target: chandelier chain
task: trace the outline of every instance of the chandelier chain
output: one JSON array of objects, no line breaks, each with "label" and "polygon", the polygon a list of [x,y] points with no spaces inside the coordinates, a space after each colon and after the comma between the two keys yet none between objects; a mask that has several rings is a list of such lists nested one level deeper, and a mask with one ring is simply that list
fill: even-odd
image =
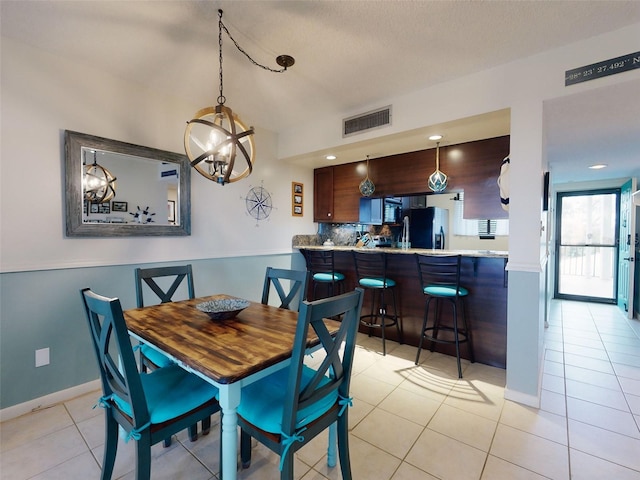
[{"label": "chandelier chain", "polygon": [[223,93],[223,70],[222,65],[223,61],[222,48],[222,29],[224,26],[222,22],[222,10],[219,10],[219,71],[220,85],[219,96],[217,100],[218,104],[222,105],[225,103],[226,99]]},{"label": "chandelier chain", "polygon": [[[237,49],[252,63],[256,66],[268,71],[275,73],[282,73],[288,70],[286,66],[280,69],[274,69],[268,66],[263,65],[259,63],[250,56],[238,43],[232,36],[227,28],[222,21],[222,10],[219,10],[219,16],[220,38],[219,37],[220,49],[222,44],[222,35],[221,31],[224,30],[227,35],[231,40],[234,44]],[[221,58],[223,53],[220,53]]]}]

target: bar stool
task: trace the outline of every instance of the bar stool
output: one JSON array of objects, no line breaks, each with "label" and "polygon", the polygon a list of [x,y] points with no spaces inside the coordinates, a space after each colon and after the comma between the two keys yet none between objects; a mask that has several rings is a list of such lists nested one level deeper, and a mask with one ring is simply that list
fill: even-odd
[{"label": "bar stool", "polygon": [[[431,351],[434,351],[435,343],[455,344],[458,372],[458,376],[462,379],[462,372],[460,356],[460,343],[467,343],[471,363],[475,361],[473,349],[471,331],[468,326],[464,299],[470,292],[460,284],[461,255],[430,255],[416,254],[419,276],[422,290],[426,297],[425,312],[415,364],[418,365],[424,339],[431,341]],[[442,307],[442,300],[450,303],[452,307],[452,323],[444,326],[441,321]],[[430,304],[435,298],[433,326],[427,327]],[[463,311],[461,328],[458,325],[458,308],[459,304]],[[452,335],[440,336],[441,331],[452,332]]]},{"label": "bar stool", "polygon": [[334,249],[320,250],[301,249],[301,252],[305,258],[307,269],[310,273],[310,277],[313,283],[313,292],[311,300],[316,300],[316,288],[320,285],[326,286],[327,297],[330,297],[344,292],[344,286],[345,274],[335,271]]},{"label": "bar stool", "polygon": [[[371,309],[369,314],[361,315],[359,323],[369,328],[369,337],[375,327],[380,329],[383,347],[383,355],[386,355],[385,332],[387,327],[396,326],[399,343],[403,344],[403,334],[400,317],[397,310],[395,291],[396,281],[387,277],[387,260],[385,252],[375,251],[365,252],[353,250],[353,255],[357,279],[360,286],[372,292],[371,297]],[[388,313],[385,297],[388,291],[391,295],[393,310],[393,316]]]}]

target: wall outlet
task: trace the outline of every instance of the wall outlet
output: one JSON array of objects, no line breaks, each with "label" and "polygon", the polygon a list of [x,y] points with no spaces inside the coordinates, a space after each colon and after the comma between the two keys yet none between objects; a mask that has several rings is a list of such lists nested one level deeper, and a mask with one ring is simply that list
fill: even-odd
[{"label": "wall outlet", "polygon": [[47,348],[39,349],[35,351],[35,366],[38,367],[44,366],[49,364],[50,362],[50,350],[47,346]]}]

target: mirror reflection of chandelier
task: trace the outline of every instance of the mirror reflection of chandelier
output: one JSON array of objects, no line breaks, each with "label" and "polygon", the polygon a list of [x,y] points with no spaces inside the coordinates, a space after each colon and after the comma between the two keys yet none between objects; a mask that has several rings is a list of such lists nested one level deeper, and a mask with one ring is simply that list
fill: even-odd
[{"label": "mirror reflection of chandelier", "polygon": [[92,203],[104,203],[108,202],[115,197],[116,179],[107,169],[97,163],[96,154],[95,149],[93,152],[93,164],[86,165],[86,150],[84,151],[83,184],[83,189],[86,200]]},{"label": "mirror reflection of chandelier", "polygon": [[[235,41],[222,21],[223,10],[218,10],[219,16],[218,26],[219,30],[219,75],[220,81],[218,101],[218,106],[203,108],[196,113],[193,119],[187,122],[184,138],[185,151],[192,167],[206,178],[222,185],[240,180],[251,174],[255,160],[254,129],[245,125],[232,110],[224,105],[226,100],[223,94],[222,45],[222,30],[226,33],[238,49],[242,53],[254,64],[266,70],[277,73],[282,73],[295,63],[294,59],[287,55],[281,55],[276,58],[276,62],[283,68],[276,70],[261,65],[251,58]],[[236,166],[236,160],[239,155],[243,162]]]}]

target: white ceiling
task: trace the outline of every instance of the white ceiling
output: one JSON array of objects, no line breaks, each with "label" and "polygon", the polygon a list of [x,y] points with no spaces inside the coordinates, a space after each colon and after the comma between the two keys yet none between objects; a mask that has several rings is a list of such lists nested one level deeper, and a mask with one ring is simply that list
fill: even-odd
[{"label": "white ceiling", "polygon": [[[392,95],[399,95],[640,22],[639,1],[431,1],[374,0],[360,1],[258,1],[232,0],[44,1],[4,0],[0,1],[1,34],[112,73],[120,77],[181,98],[200,107],[215,104],[219,91],[217,9],[224,9],[223,21],[241,46],[258,62],[276,69],[275,56],[286,53],[296,58],[296,63],[287,73],[275,74],[256,68],[224,37],[224,93],[232,110],[254,125],[280,131],[305,121],[309,116],[338,115],[345,117]],[[598,178],[640,175],[640,101],[640,80],[628,84],[549,102],[545,107],[545,122],[548,133],[548,155],[557,182],[594,174],[577,163],[610,160],[610,168],[597,172]],[[483,117],[436,127],[447,129],[450,143],[508,134],[508,110]],[[390,154],[380,141],[346,147],[339,155],[345,161]],[[389,147],[406,151],[425,148],[423,131],[400,134],[401,142],[385,142]],[[414,133],[420,133],[420,143],[413,143]],[[474,126],[491,124],[480,132]]]}]

